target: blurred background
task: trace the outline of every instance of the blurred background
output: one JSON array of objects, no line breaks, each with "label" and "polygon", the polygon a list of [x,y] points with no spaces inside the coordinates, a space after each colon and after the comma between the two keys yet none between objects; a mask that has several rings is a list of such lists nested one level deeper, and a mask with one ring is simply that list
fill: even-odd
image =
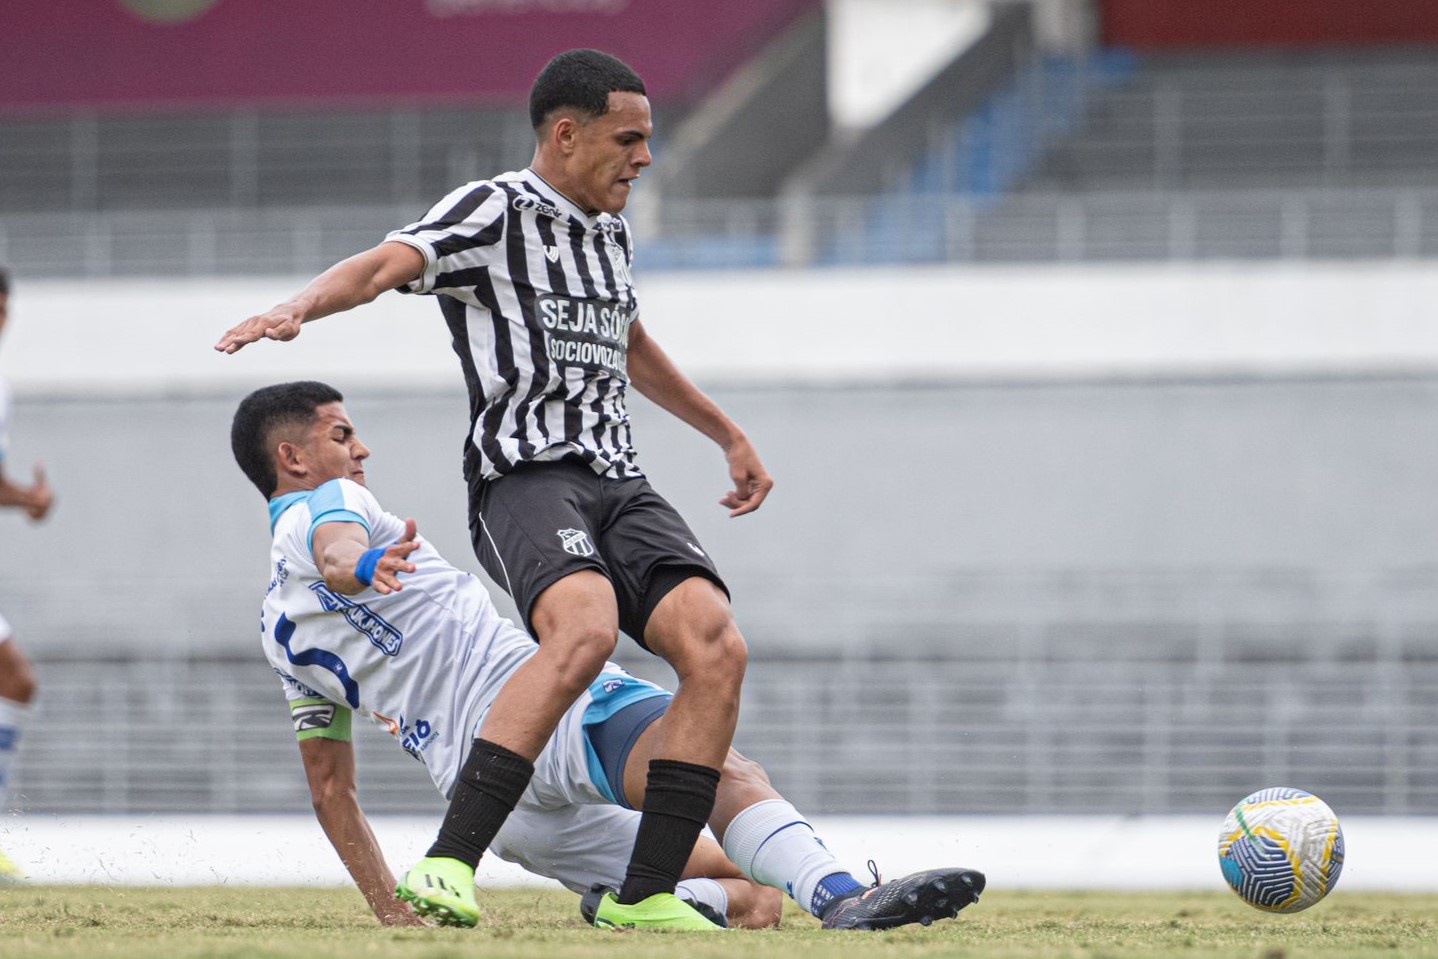
[{"label": "blurred background", "polygon": [[[228,418],[247,390],[286,378],[324,378],[340,388],[373,455],[370,486],[457,564],[478,572],[468,541],[459,453],[466,426],[462,380],[435,303],[397,296],[228,358],[209,349],[225,329],[285,298],[320,270],[413,220],[457,184],[527,165],[534,147],[523,101],[535,73],[557,51],[587,45],[620,55],[646,78],[656,114],[655,160],[630,204],[645,327],[750,432],[779,485],[760,513],[732,522],[716,504],[728,481],[719,451],[640,399],[632,407],[642,467],[690,520],[728,579],[753,658],[738,740],[800,808],[823,814],[1202,814],[1213,821],[1252,789],[1282,784],[1314,791],[1343,815],[1438,816],[1438,326],[1438,6],[1397,0],[695,0],[78,0],[8,6],[0,16],[0,256],[14,282],[0,366],[15,391],[8,472],[22,479],[43,459],[59,500],[47,524],[1,519],[0,603],[42,684],[11,802],[33,814],[306,813],[310,806],[281,694],[258,649],[257,611],[267,580],[267,514],[228,454]],[[363,804],[372,813],[438,813],[427,778],[377,730],[359,737]],[[662,681],[655,663],[622,641],[621,662]]]}]

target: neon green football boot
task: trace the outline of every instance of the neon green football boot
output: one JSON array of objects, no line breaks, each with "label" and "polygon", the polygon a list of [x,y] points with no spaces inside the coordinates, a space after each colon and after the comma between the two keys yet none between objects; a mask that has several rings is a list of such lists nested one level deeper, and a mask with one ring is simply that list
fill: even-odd
[{"label": "neon green football boot", "polygon": [[424,858],[414,865],[398,884],[395,891],[397,898],[411,904],[416,914],[447,926],[472,927],[478,923],[480,912],[475,896],[474,869],[459,860],[445,857]]},{"label": "neon green football boot", "polygon": [[671,893],[662,893],[651,896],[636,904],[626,905],[619,903],[614,892],[608,891],[600,898],[593,915],[593,924],[596,928],[613,930],[628,929],[667,931],[702,932],[723,931],[724,928],[704,916],[692,906]]},{"label": "neon green football boot", "polygon": [[26,878],[21,869],[0,850],[0,886],[24,884]]}]

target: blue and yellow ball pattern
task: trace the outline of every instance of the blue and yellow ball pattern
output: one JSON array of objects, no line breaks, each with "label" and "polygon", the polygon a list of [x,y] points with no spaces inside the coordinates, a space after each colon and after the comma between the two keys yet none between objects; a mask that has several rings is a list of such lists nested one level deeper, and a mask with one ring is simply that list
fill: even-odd
[{"label": "blue and yellow ball pattern", "polygon": [[1245,902],[1265,911],[1288,913],[1302,911],[1322,900],[1339,879],[1344,859],[1343,833],[1334,812],[1319,798],[1296,788],[1274,787],[1255,792],[1238,803],[1228,815],[1219,838],[1218,850],[1221,869],[1226,881]]}]

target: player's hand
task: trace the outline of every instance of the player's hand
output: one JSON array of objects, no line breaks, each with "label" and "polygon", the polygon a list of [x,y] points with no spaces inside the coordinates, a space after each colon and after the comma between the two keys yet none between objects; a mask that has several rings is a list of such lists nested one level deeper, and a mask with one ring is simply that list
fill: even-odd
[{"label": "player's hand", "polygon": [[39,521],[44,519],[53,505],[54,496],[45,474],[43,464],[37,462],[34,468],[34,484],[29,491],[31,502],[25,509],[27,516],[33,521]]},{"label": "player's hand", "polygon": [[387,547],[377,564],[372,579],[372,587],[381,594],[387,594],[401,590],[403,586],[398,577],[400,573],[412,573],[416,571],[416,566],[408,561],[408,556],[421,546],[417,536],[417,525],[415,519],[406,519],[405,532],[401,540]]},{"label": "player's hand", "polygon": [[724,451],[735,488],[719,500],[720,505],[729,508],[731,519],[757,510],[775,484],[765,469],[751,443],[744,436]]},{"label": "player's hand", "polygon": [[214,346],[217,351],[232,354],[248,344],[263,339],[286,341],[294,339],[301,332],[302,320],[300,315],[293,307],[281,306],[248,319],[226,332]]}]

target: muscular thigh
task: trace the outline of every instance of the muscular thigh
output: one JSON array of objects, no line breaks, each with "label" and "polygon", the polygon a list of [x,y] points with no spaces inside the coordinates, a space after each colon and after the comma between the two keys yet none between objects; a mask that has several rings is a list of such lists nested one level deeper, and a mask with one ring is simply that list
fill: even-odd
[{"label": "muscular thigh", "polygon": [[611,576],[597,543],[603,523],[599,479],[585,464],[568,461],[525,464],[512,473],[481,486],[472,502],[471,533],[476,556],[492,579],[512,596],[526,626],[533,633],[532,615],[535,602],[546,589],[568,575],[587,569]]},{"label": "muscular thigh", "polygon": [[611,494],[606,527],[599,543],[618,596],[621,628],[643,646],[647,622],[663,598],[684,580],[697,575],[709,580],[728,594],[715,565],[681,515],[643,479],[618,481]]}]

